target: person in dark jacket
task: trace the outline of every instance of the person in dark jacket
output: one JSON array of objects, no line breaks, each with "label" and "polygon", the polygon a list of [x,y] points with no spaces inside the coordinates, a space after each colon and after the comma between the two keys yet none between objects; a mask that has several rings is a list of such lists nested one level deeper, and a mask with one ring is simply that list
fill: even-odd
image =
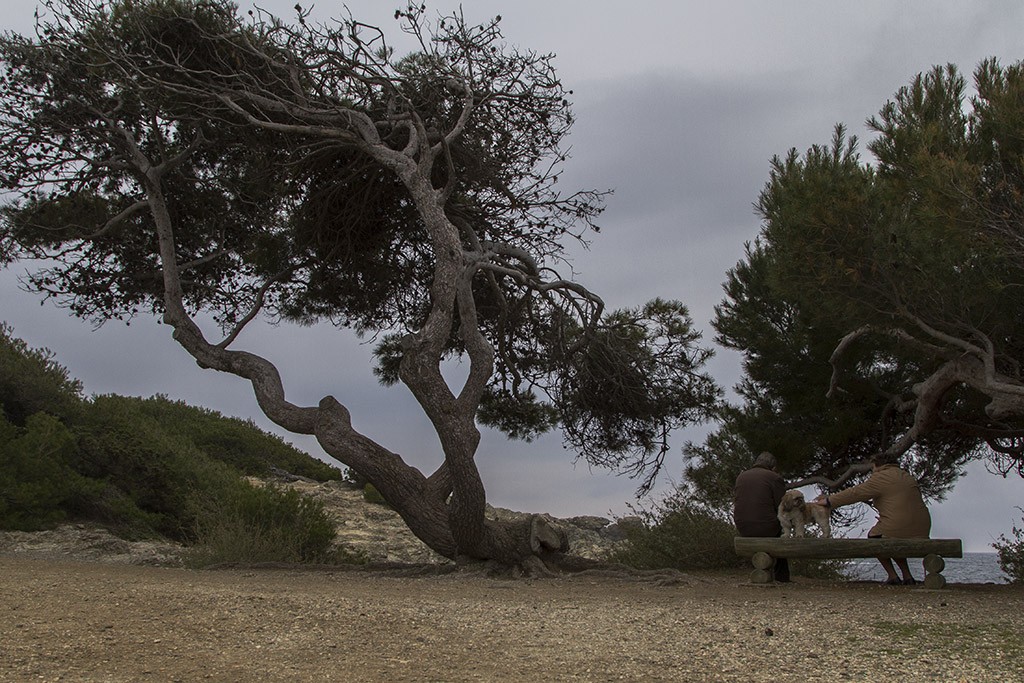
[{"label": "person in dark jacket", "polygon": [[[741,473],[737,478],[733,493],[733,518],[738,534],[745,537],[777,537],[781,535],[782,528],[778,518],[778,508],[786,489],[785,480],[776,472],[777,461],[771,453],[763,452],[757,458],[751,468]],[[784,558],[777,558],[774,568],[774,580],[780,582],[788,582],[790,578],[788,561]]]}]

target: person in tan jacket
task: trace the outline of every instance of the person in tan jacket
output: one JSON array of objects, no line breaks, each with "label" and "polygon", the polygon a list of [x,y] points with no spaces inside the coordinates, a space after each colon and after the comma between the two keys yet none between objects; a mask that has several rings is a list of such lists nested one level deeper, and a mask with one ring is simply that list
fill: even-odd
[{"label": "person in tan jacket", "polygon": [[[895,464],[878,457],[872,461],[872,475],[862,483],[831,495],[818,497],[815,502],[824,504],[830,509],[858,502],[870,502],[878,514],[878,521],[868,532],[868,538],[929,538],[931,519],[916,478]],[[903,576],[902,581],[893,567],[893,558],[879,557],[879,561],[887,573],[887,584],[904,584],[911,585],[916,583],[905,558],[894,558]]]}]

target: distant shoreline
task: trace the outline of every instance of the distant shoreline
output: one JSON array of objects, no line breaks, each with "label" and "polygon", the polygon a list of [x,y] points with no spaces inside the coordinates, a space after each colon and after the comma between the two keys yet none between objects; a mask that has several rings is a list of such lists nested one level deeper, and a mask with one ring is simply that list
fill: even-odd
[{"label": "distant shoreline", "polygon": [[[947,558],[943,574],[950,583],[978,584],[1009,584],[1011,579],[1000,569],[997,552],[964,552],[964,558]],[[877,561],[870,559],[860,559],[847,562],[848,576],[856,580],[883,580],[886,576]],[[922,578],[923,570],[919,561],[910,563],[911,569],[918,579]]]}]

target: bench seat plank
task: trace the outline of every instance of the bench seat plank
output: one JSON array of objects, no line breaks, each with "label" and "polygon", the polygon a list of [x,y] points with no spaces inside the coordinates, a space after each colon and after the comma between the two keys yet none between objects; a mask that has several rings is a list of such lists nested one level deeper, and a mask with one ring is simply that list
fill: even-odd
[{"label": "bench seat plank", "polygon": [[752,557],[755,553],[764,552],[774,557],[791,558],[839,559],[885,557],[925,557],[932,554],[947,558],[959,558],[963,556],[961,539],[904,539],[888,538],[876,539],[778,538],[736,537],[733,542],[736,553],[743,557]]}]

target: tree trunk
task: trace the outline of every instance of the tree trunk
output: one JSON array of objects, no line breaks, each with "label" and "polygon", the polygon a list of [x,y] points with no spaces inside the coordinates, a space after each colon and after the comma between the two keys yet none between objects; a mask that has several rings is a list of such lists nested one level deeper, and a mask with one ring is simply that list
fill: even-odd
[{"label": "tree trunk", "polygon": [[[285,399],[283,384],[275,366],[270,361],[250,353],[226,349],[233,336],[220,345],[210,344],[186,311],[178,269],[173,224],[162,195],[160,173],[139,154],[139,166],[147,172],[150,208],[156,221],[164,279],[165,321],[175,328],[175,339],[203,366],[231,373],[250,380],[262,411],[277,424],[294,433],[314,434],[326,453],[365,477],[382,495],[418,538],[439,554],[452,559],[492,560],[508,565],[521,565],[532,571],[543,571],[542,558],[551,559],[567,551],[566,535],[538,517],[528,522],[499,522],[485,519],[486,493],[474,458],[481,439],[474,419],[494,367],[494,350],[480,331],[471,283],[479,265],[464,249],[458,228],[449,220],[444,210],[445,196],[431,185],[431,163],[381,145],[371,126],[360,148],[396,174],[407,188],[426,226],[435,260],[429,311],[420,328],[402,338],[403,355],[399,375],[432,423],[444,453],[444,462],[430,478],[352,427],[349,411],[330,395],[314,407],[295,406]],[[454,395],[440,371],[456,322],[470,365],[469,376],[458,395]]]}]

